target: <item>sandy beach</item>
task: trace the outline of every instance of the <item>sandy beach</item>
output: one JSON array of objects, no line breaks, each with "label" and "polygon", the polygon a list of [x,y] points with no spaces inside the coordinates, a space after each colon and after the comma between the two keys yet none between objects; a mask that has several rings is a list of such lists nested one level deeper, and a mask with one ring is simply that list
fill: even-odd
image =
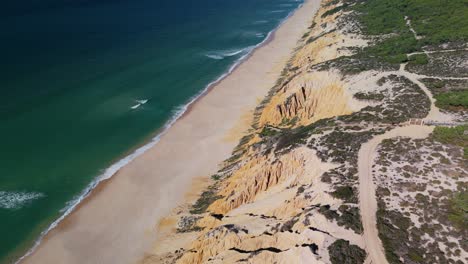
[{"label": "sandy beach", "polygon": [[25,259],[22,263],[134,263],[140,260],[151,247],[157,238],[157,227],[160,220],[183,201],[195,178],[207,177],[216,172],[220,163],[228,157],[252,121],[252,113],[260,100],[264,98],[280,76],[298,41],[310,25],[315,13],[319,7],[320,0],[306,0],[303,6],[279,27],[268,43],[254,51],[250,57],[194,104],[188,112],[170,128],[157,145],[120,170],[113,178],[102,184],[69,216],[47,235],[36,251]]}]

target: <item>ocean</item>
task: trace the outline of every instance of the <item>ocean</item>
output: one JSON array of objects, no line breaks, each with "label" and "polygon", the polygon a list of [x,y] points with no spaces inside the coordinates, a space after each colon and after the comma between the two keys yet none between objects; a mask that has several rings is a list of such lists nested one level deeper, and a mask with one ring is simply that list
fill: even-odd
[{"label": "ocean", "polygon": [[2,61],[0,70],[0,263],[15,262],[37,243],[43,235],[76,206],[101,180],[112,176],[114,172],[151,146],[157,145],[158,135],[171,125],[197,97],[205,91],[208,85],[225,75],[267,37],[303,1],[285,0],[63,0],[26,0],[3,3],[0,12],[0,53]]}]

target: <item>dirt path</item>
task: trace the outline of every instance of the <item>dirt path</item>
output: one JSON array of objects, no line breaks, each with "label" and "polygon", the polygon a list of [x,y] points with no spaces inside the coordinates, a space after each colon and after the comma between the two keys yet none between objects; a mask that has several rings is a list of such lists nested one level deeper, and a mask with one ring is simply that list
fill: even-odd
[{"label": "dirt path", "polygon": [[362,146],[359,152],[358,168],[359,174],[359,179],[360,209],[364,231],[364,239],[368,256],[366,263],[380,264],[384,264],[388,263],[386,259],[383,247],[378,234],[376,214],[378,208],[377,207],[376,188],[373,181],[372,168],[373,162],[376,156],[376,150],[379,144],[385,139],[397,137],[425,138],[432,132],[433,127],[418,125],[410,125],[412,126],[398,127],[384,134],[377,136]]},{"label": "dirt path", "polygon": [[424,54],[429,55],[427,54],[444,53],[460,51],[468,51],[468,47],[467,49],[454,49],[440,50],[436,50],[428,51],[424,50],[420,52],[418,52],[408,53],[407,56],[409,57],[413,55]]},{"label": "dirt path", "polygon": [[[426,138],[432,131],[434,126],[414,125],[409,125],[395,128],[381,135],[376,136],[366,143],[362,145],[358,155],[359,194],[360,210],[364,232],[363,236],[365,243],[365,248],[368,254],[365,264],[387,264],[385,253],[382,243],[378,235],[377,220],[376,214],[378,210],[376,192],[376,188],[373,181],[372,168],[378,146],[383,140],[395,137]],[[426,77],[417,74],[411,73],[405,70],[406,64],[401,64],[398,71],[382,73],[386,75],[394,74],[406,77],[411,81],[420,87],[429,98],[431,103],[429,114],[422,120],[428,120],[438,122],[450,122],[452,121],[450,116],[441,112],[435,105],[435,101],[430,90],[418,79]]]},{"label": "dirt path", "polygon": [[422,37],[417,35],[416,31],[414,29],[411,24],[411,20],[406,16],[404,18],[406,22],[406,24],[411,32],[412,32],[415,38],[416,39],[418,40],[422,38]]}]

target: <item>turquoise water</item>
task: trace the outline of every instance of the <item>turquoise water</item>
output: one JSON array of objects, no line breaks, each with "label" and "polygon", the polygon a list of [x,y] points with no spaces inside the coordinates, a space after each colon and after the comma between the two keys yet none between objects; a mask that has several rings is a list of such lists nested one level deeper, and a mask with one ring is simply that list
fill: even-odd
[{"label": "turquoise water", "polygon": [[211,82],[215,80],[265,38],[301,2],[282,0],[151,0],[25,0],[2,4],[0,11],[0,54],[2,59],[0,73],[0,262],[12,262],[25,253],[48,227],[76,202],[106,169],[155,136],[168,121]]},{"label": "turquoise water", "polygon": [[[2,4],[0,11],[0,54],[2,59],[0,73],[0,262],[12,262],[25,253],[48,227],[76,202],[106,169],[155,136],[168,121],[211,82],[215,80],[265,38],[301,2],[281,0],[204,0],[197,1],[147,0],[25,0]],[[143,105],[137,100],[148,100]]]}]

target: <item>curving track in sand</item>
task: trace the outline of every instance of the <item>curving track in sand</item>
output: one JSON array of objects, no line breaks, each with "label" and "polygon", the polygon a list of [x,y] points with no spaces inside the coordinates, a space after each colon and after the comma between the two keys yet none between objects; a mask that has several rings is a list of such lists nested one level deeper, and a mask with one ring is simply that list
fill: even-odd
[{"label": "curving track in sand", "polygon": [[[364,232],[363,236],[368,256],[365,263],[370,264],[389,264],[385,256],[385,252],[381,241],[378,235],[377,221],[376,214],[378,209],[377,205],[376,188],[373,181],[372,168],[373,162],[376,156],[376,151],[378,146],[383,140],[396,137],[425,138],[431,133],[434,127],[422,125],[411,125],[409,126],[403,126],[395,128],[381,135],[376,136],[366,143],[361,146],[358,156],[359,194],[360,210]],[[399,70],[394,72],[386,72],[385,75],[394,74],[406,77],[421,88],[429,98],[431,103],[430,111],[424,120],[429,120],[439,122],[451,122],[451,117],[443,113],[435,106],[435,102],[430,91],[419,79],[432,76],[424,76],[409,72],[405,70],[406,64],[401,64]],[[451,79],[450,77],[446,78],[442,77],[442,79]]]},{"label": "curving track in sand", "polygon": [[381,264],[387,264],[387,262],[382,244],[378,235],[376,214],[377,210],[377,199],[373,180],[372,169],[373,162],[376,156],[376,151],[379,144],[385,139],[397,137],[426,138],[432,132],[433,127],[421,125],[412,125],[410,126],[398,127],[387,132],[387,133],[377,136],[362,146],[359,152],[358,168],[359,176],[359,191],[360,209],[364,231],[364,239],[368,256],[366,263]]}]

